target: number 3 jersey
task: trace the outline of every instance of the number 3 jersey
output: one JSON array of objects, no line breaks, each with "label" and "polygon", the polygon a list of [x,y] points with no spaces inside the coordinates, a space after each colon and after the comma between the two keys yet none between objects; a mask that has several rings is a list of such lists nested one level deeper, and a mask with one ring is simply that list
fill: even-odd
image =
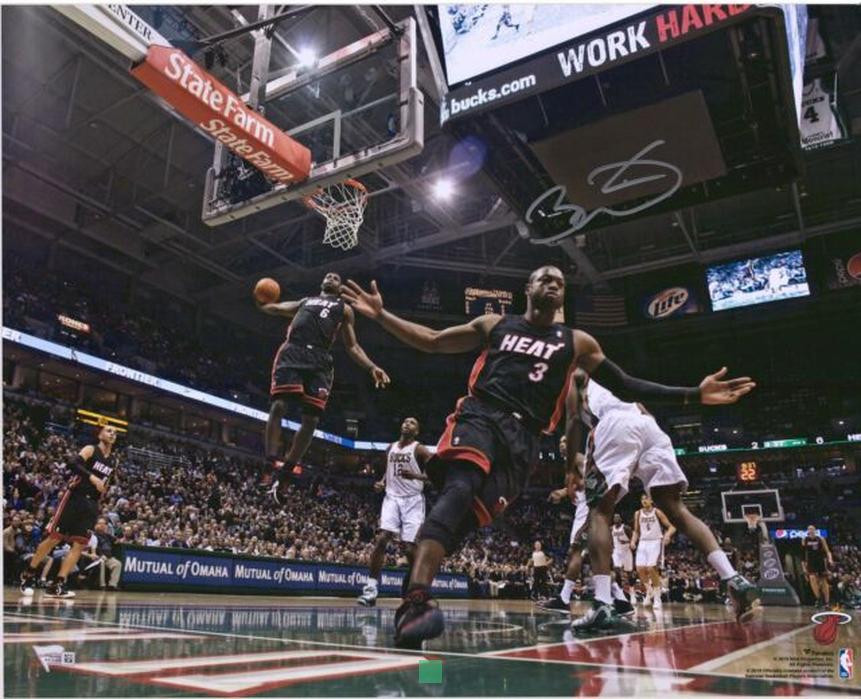
[{"label": "number 3 jersey", "polygon": [[485,349],[476,361],[470,376],[469,385],[470,394],[494,404],[499,404],[528,420],[531,425],[548,433],[554,430],[564,412],[564,404],[575,357],[573,331],[560,323],[543,327],[532,324],[522,316],[503,316],[492,330]]},{"label": "number 3 jersey", "polygon": [[416,440],[404,446],[400,446],[399,442],[392,443],[388,453],[385,481],[387,496],[398,497],[410,497],[422,494],[424,485],[423,481],[404,478],[402,474],[407,473],[418,475],[422,472],[415,455],[418,444]]}]

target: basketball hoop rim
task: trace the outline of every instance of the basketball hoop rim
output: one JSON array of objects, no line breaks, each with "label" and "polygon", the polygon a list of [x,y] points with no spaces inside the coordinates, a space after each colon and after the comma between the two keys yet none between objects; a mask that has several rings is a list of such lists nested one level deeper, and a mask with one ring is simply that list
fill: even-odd
[{"label": "basketball hoop rim", "polygon": [[749,514],[745,513],[743,516],[747,523],[749,530],[752,530],[756,528],[762,520],[762,515],[754,513]]},{"label": "basketball hoop rim", "polygon": [[[310,209],[322,213],[326,212],[330,207],[323,206],[314,201],[314,197],[325,191],[326,187],[318,187],[315,191],[302,198],[304,205]],[[368,192],[367,187],[357,179],[351,178],[347,179],[329,186],[343,185],[351,187],[359,191],[362,195],[367,196]]]}]

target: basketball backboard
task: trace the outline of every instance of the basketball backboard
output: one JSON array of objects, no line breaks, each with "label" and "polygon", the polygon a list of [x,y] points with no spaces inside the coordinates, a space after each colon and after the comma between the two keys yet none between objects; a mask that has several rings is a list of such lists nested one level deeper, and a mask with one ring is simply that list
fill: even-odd
[{"label": "basketball backboard", "polygon": [[725,523],[748,523],[745,518],[746,514],[759,514],[762,521],[769,522],[784,521],[784,513],[781,503],[778,490],[774,489],[761,489],[757,490],[738,490],[721,492],[722,504],[722,516]]},{"label": "basketball backboard", "polygon": [[361,180],[361,176],[415,156],[423,150],[424,132],[423,94],[417,89],[416,22],[410,17],[388,28],[383,28],[305,66],[299,65],[275,71],[268,68],[268,38],[264,32],[255,36],[255,60],[265,77],[256,93],[248,92],[241,96],[250,105],[257,104],[268,120],[311,151],[311,170],[306,180],[276,184],[220,144],[216,144],[213,165],[206,174],[202,220],[213,227],[289,201],[305,197],[321,188],[349,179]]}]

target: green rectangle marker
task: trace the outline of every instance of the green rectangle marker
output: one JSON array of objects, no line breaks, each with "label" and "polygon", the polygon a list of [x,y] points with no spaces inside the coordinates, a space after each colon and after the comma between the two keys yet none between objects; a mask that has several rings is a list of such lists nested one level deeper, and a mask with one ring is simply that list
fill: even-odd
[{"label": "green rectangle marker", "polygon": [[419,683],[424,684],[442,684],[442,672],[443,664],[441,660],[421,660],[419,663]]}]

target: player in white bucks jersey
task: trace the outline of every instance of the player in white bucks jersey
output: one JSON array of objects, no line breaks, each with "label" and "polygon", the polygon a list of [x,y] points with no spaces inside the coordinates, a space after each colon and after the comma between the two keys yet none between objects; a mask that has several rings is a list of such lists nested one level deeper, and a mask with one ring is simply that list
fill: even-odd
[{"label": "player in white bucks jersey", "polygon": [[636,603],[636,597],[631,582],[631,575],[633,571],[633,553],[630,545],[632,534],[632,528],[624,523],[621,514],[615,513],[613,520],[613,524],[611,532],[613,543],[612,562],[617,584],[627,591],[632,604]]},{"label": "player in white bucks jersey", "polygon": [[643,602],[646,606],[653,603],[656,610],[662,607],[661,592],[661,577],[658,568],[662,562],[664,547],[668,545],[676,530],[661,510],[655,507],[648,494],[642,494],[641,499],[642,508],[635,513],[633,536],[630,543],[630,551],[636,551],[636,563],[638,575],[646,590]]},{"label": "player in white bucks jersey", "polygon": [[[587,542],[588,517],[589,511],[584,491],[580,489],[575,491],[572,499],[567,482],[565,487],[552,491],[547,500],[556,505],[568,499],[573,502],[575,509],[569,541],[569,556],[562,589],[558,595],[540,605],[544,610],[566,613],[570,612],[571,598],[581,574],[584,555],[588,555]],[[623,591],[615,582],[612,587],[614,602],[614,609],[621,617],[633,614],[633,607],[627,600]],[[560,438],[559,449],[560,454],[567,462],[567,436]],[[582,471],[585,463],[585,455],[577,453],[575,465]]]},{"label": "player in white bucks jersey", "polygon": [[[585,391],[584,401],[590,415],[598,421],[587,449],[585,487],[590,510],[589,551],[597,589],[606,569],[609,574],[612,544],[611,524],[617,502],[628,492],[630,477],[637,477],[645,486],[649,507],[637,513],[631,545],[632,549],[639,543],[642,550],[637,552],[637,566],[644,584],[660,585],[656,568],[664,535],[659,526],[660,521],[669,529],[671,525],[686,536],[705,556],[722,580],[726,580],[738,621],[749,620],[758,606],[759,590],[736,571],[707,526],[688,510],[681,497],[687,486],[687,479],[678,464],[671,441],[641,404],[624,401],[591,378],[584,381]],[[612,626],[613,617],[609,599],[600,598],[602,603],[571,625],[575,631],[590,631]],[[660,508],[661,514],[651,507],[652,498]],[[576,374],[572,390],[580,390]],[[727,370],[723,369],[713,377],[720,378]],[[657,586],[655,600],[661,595]]]},{"label": "player in white bucks jersey", "polygon": [[386,471],[384,477],[374,485],[377,491],[385,490],[380,522],[380,528],[371,554],[368,580],[358,601],[362,606],[374,606],[378,595],[378,580],[384,564],[387,546],[396,535],[407,547],[407,555],[411,566],[414,557],[416,536],[425,516],[424,485],[428,479],[423,470],[431,455],[430,451],[418,442],[419,424],[417,418],[409,417],[402,422],[400,439],[388,448],[386,460]]}]

